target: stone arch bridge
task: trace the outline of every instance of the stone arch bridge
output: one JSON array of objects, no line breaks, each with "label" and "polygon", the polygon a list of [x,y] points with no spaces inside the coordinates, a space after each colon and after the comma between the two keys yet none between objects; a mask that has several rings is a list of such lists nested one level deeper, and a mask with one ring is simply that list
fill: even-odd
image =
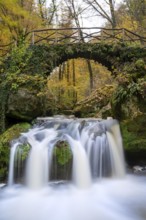
[{"label": "stone arch bridge", "polygon": [[128,46],[123,43],[120,43],[113,45],[105,43],[87,44],[89,43],[83,44],[85,43],[77,43],[79,44],[69,45],[56,45],[52,46],[40,45],[35,45],[31,47],[32,51],[32,56],[30,60],[31,73],[38,74],[41,72],[45,75],[47,76],[51,73],[53,69],[69,59],[82,58],[93,60],[100,63],[101,64],[106,67],[112,72],[116,70],[122,71],[123,68],[126,63],[130,64],[131,62],[135,62],[138,69],[140,64],[144,62],[145,62],[146,54],[146,48],[142,48],[138,46]]},{"label": "stone arch bridge", "polygon": [[[69,59],[76,58],[83,58],[93,60],[100,63],[108,68],[111,72],[116,72],[116,70],[122,71],[126,63],[136,62],[136,68],[145,63],[146,55],[146,36],[141,36],[128,30],[124,28],[116,29],[112,29],[93,27],[91,28],[66,28],[34,30],[28,36],[27,42],[30,46],[28,48],[28,53],[31,52],[31,57],[29,54],[29,60],[27,60],[27,68],[24,68],[20,71],[31,74],[40,74],[48,76],[54,68],[58,66]],[[2,49],[1,44],[0,46],[0,52]],[[27,59],[27,52],[26,57]]]},{"label": "stone arch bridge", "polygon": [[31,72],[37,73],[41,72],[48,76],[53,69],[69,59],[76,58],[81,58],[90,59],[100,63],[108,68],[111,72],[122,71],[125,63],[136,62],[136,68],[144,62],[146,57],[146,38],[123,28],[119,29],[111,29],[92,27],[94,28],[69,28],[34,30],[31,34],[31,44],[30,48],[32,52],[32,57],[30,61],[31,67]]}]

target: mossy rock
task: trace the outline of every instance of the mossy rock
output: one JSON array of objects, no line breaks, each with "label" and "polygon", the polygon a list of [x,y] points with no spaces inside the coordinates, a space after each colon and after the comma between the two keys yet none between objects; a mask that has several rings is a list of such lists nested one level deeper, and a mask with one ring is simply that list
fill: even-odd
[{"label": "mossy rock", "polygon": [[10,151],[10,142],[14,139],[18,138],[22,132],[25,132],[32,126],[28,123],[19,123],[14,125],[8,129],[2,134],[0,136],[0,182],[5,180],[8,174],[9,157]]},{"label": "mossy rock", "polygon": [[53,157],[51,170],[51,174],[50,176],[51,180],[61,180],[59,179],[69,180],[71,179],[72,161],[72,153],[68,142],[66,141],[58,141],[55,146],[54,151]]},{"label": "mossy rock", "polygon": [[121,123],[121,128],[123,139],[124,148],[125,152],[126,159],[128,163],[133,165],[139,163],[146,163],[146,125],[145,127],[146,121],[146,114],[142,114],[144,115],[137,116],[136,118],[130,120],[126,120]]}]

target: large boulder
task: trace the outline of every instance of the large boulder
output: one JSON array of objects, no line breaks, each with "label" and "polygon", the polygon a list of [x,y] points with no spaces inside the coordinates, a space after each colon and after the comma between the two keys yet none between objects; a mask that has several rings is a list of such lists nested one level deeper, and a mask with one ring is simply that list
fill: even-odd
[{"label": "large boulder", "polygon": [[38,96],[37,95],[37,91],[32,91],[26,88],[19,88],[17,91],[13,92],[9,95],[7,109],[7,117],[16,119],[21,120],[30,121],[37,117],[37,116],[41,116],[43,111],[42,101],[40,97]]}]

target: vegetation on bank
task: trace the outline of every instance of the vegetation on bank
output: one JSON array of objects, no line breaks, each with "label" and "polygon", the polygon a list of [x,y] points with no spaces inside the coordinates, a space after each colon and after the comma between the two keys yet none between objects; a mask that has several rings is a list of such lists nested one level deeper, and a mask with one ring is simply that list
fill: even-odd
[{"label": "vegetation on bank", "polygon": [[146,164],[146,129],[145,125],[146,119],[146,114],[145,114],[137,116],[135,119],[124,120],[121,124],[121,128],[123,140],[124,149],[127,163],[129,163],[129,165],[135,165],[139,164],[144,165]]}]

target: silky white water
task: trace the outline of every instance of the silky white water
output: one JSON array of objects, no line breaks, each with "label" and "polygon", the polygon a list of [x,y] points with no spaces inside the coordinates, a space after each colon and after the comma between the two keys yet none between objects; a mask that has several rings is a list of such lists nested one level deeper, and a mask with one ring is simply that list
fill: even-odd
[{"label": "silky white water", "polygon": [[[125,165],[122,144],[122,140],[118,123],[116,120],[105,120],[69,119],[51,118],[46,121],[42,121],[36,126],[16,140],[11,148],[9,175],[8,186],[0,188],[0,220],[61,220],[138,220],[146,220],[146,177],[142,177],[131,175],[127,175],[125,171]],[[68,143],[72,156],[70,162],[72,165],[70,178],[65,179],[56,177],[55,181],[52,177],[54,162],[54,154],[55,146],[60,141],[64,141]],[[17,174],[16,164],[24,164],[23,168],[25,172],[23,177]],[[18,150],[19,148],[25,152],[26,156],[25,163],[20,163],[20,160],[24,160],[23,155],[19,159]],[[30,148],[27,153],[24,149],[26,146]]]},{"label": "silky white water", "polygon": [[14,165],[15,153],[18,146],[18,143],[15,143],[11,149],[10,159],[9,170],[8,185],[11,186],[14,182]]}]

